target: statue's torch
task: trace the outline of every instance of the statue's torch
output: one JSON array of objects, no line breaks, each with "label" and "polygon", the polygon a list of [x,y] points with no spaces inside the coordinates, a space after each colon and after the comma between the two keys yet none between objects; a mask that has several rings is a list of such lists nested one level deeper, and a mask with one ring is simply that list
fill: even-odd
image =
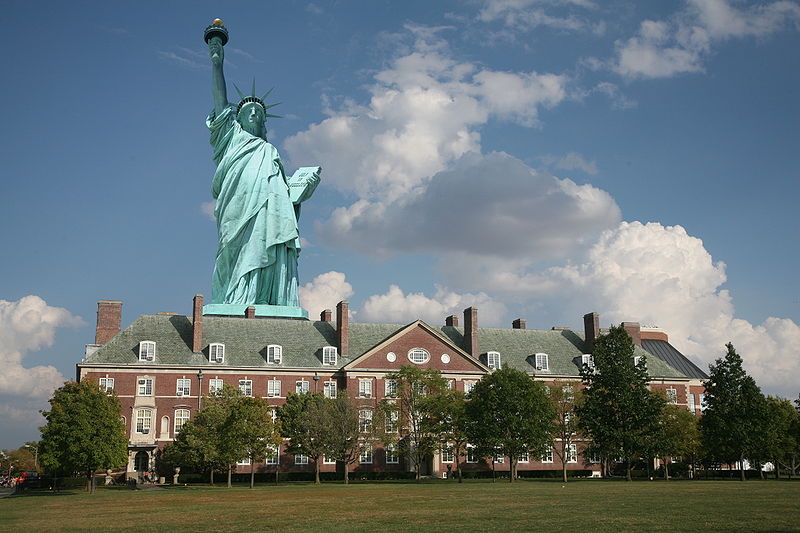
[{"label": "statue's torch", "polygon": [[[218,39],[223,46],[229,41],[228,30],[224,27],[222,19],[217,18],[205,29],[204,36],[204,40],[209,45],[212,39]],[[216,59],[217,53],[211,59]]]}]

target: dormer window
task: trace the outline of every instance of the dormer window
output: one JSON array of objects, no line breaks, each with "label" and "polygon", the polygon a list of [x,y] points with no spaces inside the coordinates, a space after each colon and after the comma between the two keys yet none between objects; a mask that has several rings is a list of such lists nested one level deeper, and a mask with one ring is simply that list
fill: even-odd
[{"label": "dormer window", "polygon": [[221,343],[211,343],[209,347],[209,363],[223,363],[225,354],[225,345]]},{"label": "dormer window", "polygon": [[549,371],[549,358],[547,354],[543,353],[536,353],[535,356],[535,366],[537,370]]},{"label": "dormer window", "polygon": [[[633,365],[638,367],[639,363],[644,359],[640,356],[634,356],[633,359]],[[646,359],[645,361],[645,370],[646,368]]]},{"label": "dormer window", "polygon": [[583,354],[581,357],[581,367],[585,366],[589,368],[590,369],[594,369],[594,360],[592,355],[590,354]]},{"label": "dormer window", "polygon": [[323,348],[323,365],[336,366],[337,362],[338,351],[336,347],[331,346],[327,346]]},{"label": "dormer window", "polygon": [[490,369],[495,370],[500,368],[501,364],[500,352],[487,352],[487,365]]},{"label": "dormer window", "polygon": [[139,361],[154,361],[156,350],[156,343],[152,341],[141,341],[139,344]]},{"label": "dormer window", "polygon": [[267,348],[267,364],[281,364],[282,360],[282,346],[278,345],[269,345]]}]

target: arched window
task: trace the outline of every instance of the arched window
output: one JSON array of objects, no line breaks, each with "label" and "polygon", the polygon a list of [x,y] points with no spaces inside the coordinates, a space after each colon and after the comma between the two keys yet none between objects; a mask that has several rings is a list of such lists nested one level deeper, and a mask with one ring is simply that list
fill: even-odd
[{"label": "arched window", "polygon": [[161,420],[160,430],[160,434],[159,439],[165,439],[169,438],[169,432],[170,420],[168,416],[164,415]]},{"label": "arched window", "polygon": [[421,348],[412,348],[408,353],[408,359],[412,362],[416,364],[423,364],[429,361],[430,357],[429,353],[425,350]]}]

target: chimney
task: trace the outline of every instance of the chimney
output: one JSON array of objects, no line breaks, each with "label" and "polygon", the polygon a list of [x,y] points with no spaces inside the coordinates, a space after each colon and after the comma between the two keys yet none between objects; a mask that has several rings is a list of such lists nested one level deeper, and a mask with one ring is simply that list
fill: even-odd
[{"label": "chimney", "polygon": [[478,358],[480,354],[478,332],[478,308],[473,306],[464,310],[464,338],[465,350],[473,356],[473,357]]},{"label": "chimney", "polygon": [[337,316],[336,335],[339,355],[349,355],[349,303],[346,299],[338,303],[336,308],[337,312]]},{"label": "chimney", "polygon": [[332,312],[330,309],[326,309],[321,312],[320,316],[320,320],[324,322],[331,322],[332,320]]},{"label": "chimney", "polygon": [[99,300],[98,303],[95,344],[103,345],[113,338],[116,334],[120,332],[122,307],[122,301],[106,300]]},{"label": "chimney", "polygon": [[600,335],[599,318],[599,314],[595,312],[584,315],[585,342],[587,353],[593,353],[595,342]]},{"label": "chimney", "polygon": [[522,318],[517,318],[519,319],[515,319],[512,323],[512,328],[515,329],[520,329],[525,330],[526,328],[526,319]]},{"label": "chimney", "polygon": [[255,306],[248,306],[245,310],[245,318],[250,319],[255,318],[255,313],[256,309]]},{"label": "chimney", "polygon": [[193,299],[193,326],[192,351],[196,353],[202,351],[203,331],[203,302],[204,298],[202,294],[196,294]]},{"label": "chimney", "polygon": [[641,330],[639,322],[623,322],[622,325],[626,332],[632,339],[634,344],[641,347],[642,346],[641,337]]},{"label": "chimney", "polygon": [[458,327],[459,323],[458,316],[454,315],[451,315],[445,318],[445,325],[447,326]]}]

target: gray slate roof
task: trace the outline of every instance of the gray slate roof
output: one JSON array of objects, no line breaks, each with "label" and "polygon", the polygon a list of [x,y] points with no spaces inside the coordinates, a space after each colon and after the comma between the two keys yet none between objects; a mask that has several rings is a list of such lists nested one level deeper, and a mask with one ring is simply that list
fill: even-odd
[{"label": "gray slate roof", "polygon": [[[192,353],[192,323],[190,318],[177,315],[143,315],[95,352],[85,358],[82,364],[150,364],[138,361],[138,346],[140,341],[156,341],[155,365],[208,366],[208,343],[215,342],[225,343],[225,361],[218,367],[322,368],[322,347],[336,345],[336,324],[330,322],[278,319],[247,319],[231,317],[205,316],[203,320],[203,354]],[[582,333],[570,331],[505,329],[501,328],[478,328],[480,352],[500,351],[502,364],[542,376],[579,376],[580,356],[586,352]],[[350,354],[340,355],[338,365],[344,366],[405,327],[401,324],[350,323]],[[667,343],[673,351],[666,360],[659,356],[648,358],[648,371],[652,377],[681,377],[691,376],[669,361],[690,363]],[[448,326],[432,326],[464,351],[463,328]],[[266,348],[270,343],[283,346],[283,358],[281,365],[267,365]],[[549,357],[549,371],[535,371],[533,355],[545,352]],[[649,355],[642,348],[636,347],[636,355]]]},{"label": "gray slate roof", "polygon": [[660,340],[642,340],[643,348],[664,362],[691,378],[708,379],[708,375],[704,372],[670,344],[666,341]]}]

